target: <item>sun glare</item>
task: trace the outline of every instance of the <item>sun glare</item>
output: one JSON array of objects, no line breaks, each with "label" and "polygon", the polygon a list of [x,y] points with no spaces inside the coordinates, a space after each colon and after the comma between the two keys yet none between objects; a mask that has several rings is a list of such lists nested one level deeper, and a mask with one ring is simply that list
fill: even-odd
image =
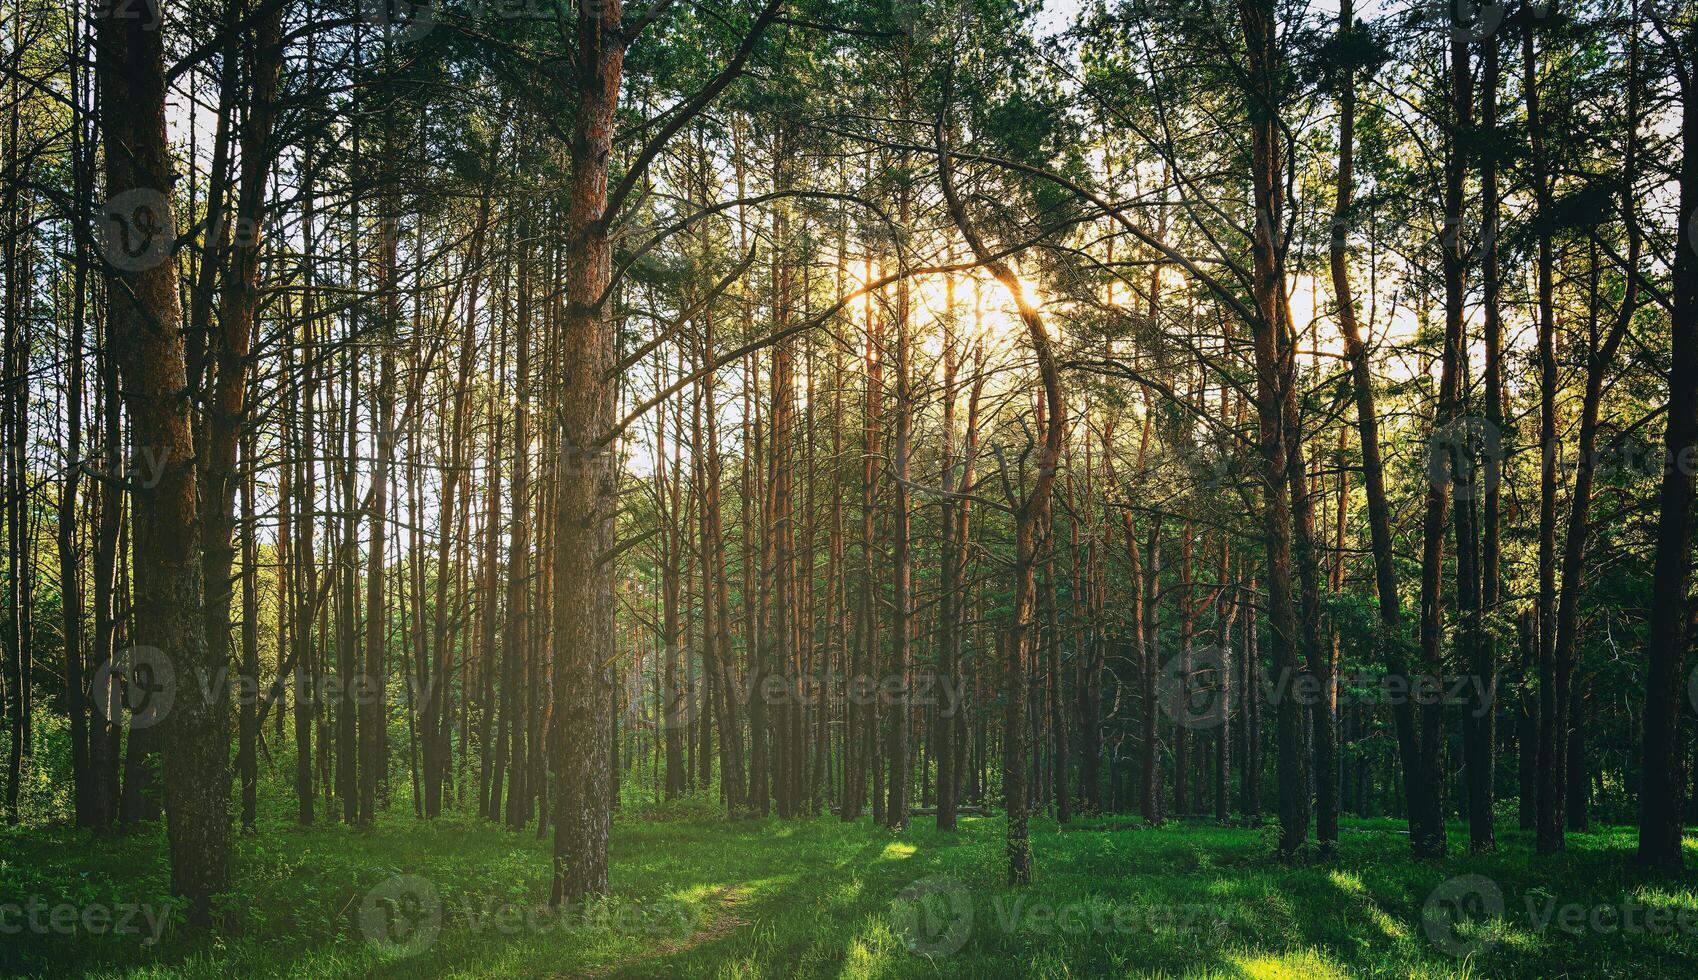
[{"label": "sun glare", "polygon": [[[1005,286],[984,270],[949,275],[939,274],[917,276],[909,280],[912,327],[922,349],[932,356],[940,355],[945,322],[952,319],[952,333],[960,340],[981,341],[989,350],[1004,349],[1024,342],[1025,326],[1020,318],[1018,305]],[[854,262],[846,265],[846,278],[852,289],[859,291],[890,273],[876,263]],[[862,297],[856,308],[865,316],[869,311],[878,316],[881,305],[894,300],[898,285],[891,283]],[[1041,311],[1048,301],[1038,284],[1025,277],[1017,277],[1022,299],[1030,306]]]}]

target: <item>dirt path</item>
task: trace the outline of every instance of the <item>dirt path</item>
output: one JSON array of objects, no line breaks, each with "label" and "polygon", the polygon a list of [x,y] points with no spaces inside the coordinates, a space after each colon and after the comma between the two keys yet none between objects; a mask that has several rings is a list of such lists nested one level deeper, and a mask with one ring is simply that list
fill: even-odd
[{"label": "dirt path", "polygon": [[634,967],[686,951],[728,935],[748,922],[736,914],[738,908],[753,894],[747,886],[722,886],[713,893],[701,924],[688,935],[679,939],[659,941],[640,954],[600,968],[572,975],[585,978],[602,978],[615,976]]}]

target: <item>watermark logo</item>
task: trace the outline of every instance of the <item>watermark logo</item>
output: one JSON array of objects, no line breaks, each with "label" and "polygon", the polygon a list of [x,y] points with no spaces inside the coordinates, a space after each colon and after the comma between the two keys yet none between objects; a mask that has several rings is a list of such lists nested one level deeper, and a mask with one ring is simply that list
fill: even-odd
[{"label": "watermark logo", "polygon": [[140,272],[158,267],[172,257],[177,236],[168,195],[156,189],[141,187],[120,192],[109,197],[103,204],[98,218],[97,243],[100,256],[110,266],[123,272]]},{"label": "watermark logo", "polygon": [[207,242],[226,242],[230,247],[238,249],[252,249],[259,245],[263,228],[259,221],[251,217],[224,216],[214,220],[209,226],[207,232]]},{"label": "watermark logo", "polygon": [[433,30],[439,24],[435,5],[426,0],[357,0],[357,15],[360,21],[367,24],[384,27],[387,38],[399,42],[409,42],[419,40]]},{"label": "watermark logo", "polygon": [[364,894],[356,915],[358,930],[367,945],[388,960],[421,954],[436,943],[446,925],[473,935],[499,934],[504,936],[603,933],[632,937],[686,938],[700,926],[699,914],[692,904],[669,900],[625,901],[606,898],[555,906],[543,901],[515,901],[506,895],[462,896],[454,902],[446,901],[432,881],[419,875],[395,874]]},{"label": "watermark logo", "polygon": [[[1497,699],[1500,678],[1473,674],[1429,675],[1403,675],[1360,670],[1337,673],[1326,679],[1304,668],[1285,668],[1270,676],[1248,675],[1236,665],[1231,650],[1208,645],[1164,661],[1156,677],[1156,701],[1162,712],[1174,723],[1190,730],[1209,730],[1226,722],[1234,700],[1233,691],[1247,690],[1246,683],[1254,683],[1264,702],[1275,706],[1289,701],[1307,709],[1319,704],[1372,708],[1410,704],[1424,706],[1441,705],[1458,707],[1476,717],[1488,715]],[[1691,688],[1698,699],[1698,679]]]},{"label": "watermark logo", "polygon": [[1196,683],[1204,672],[1211,672],[1218,678],[1230,679],[1234,659],[1230,651],[1216,645],[1194,649],[1189,656],[1181,655],[1170,658],[1163,664],[1157,677],[1157,700],[1163,712],[1179,726],[1193,730],[1219,728],[1226,720],[1230,706],[1227,687],[1219,682],[1202,688]]},{"label": "watermark logo", "polygon": [[[1655,23],[1667,25],[1684,15],[1690,16],[1694,9],[1692,0],[1641,0],[1638,8],[1641,14]],[[1698,211],[1695,211],[1693,218],[1698,223]],[[1694,237],[1695,247],[1698,247],[1698,237]],[[1692,230],[1698,233],[1698,227]]]},{"label": "watermark logo", "polygon": [[[1435,429],[1427,441],[1426,452],[1426,468],[1429,481],[1434,488],[1447,489],[1459,499],[1474,499],[1475,495],[1489,494],[1500,479],[1504,453],[1502,431],[1490,420],[1476,416],[1463,416]],[[1490,461],[1495,465],[1481,466],[1484,461]]]},{"label": "watermark logo", "polygon": [[1520,903],[1509,904],[1497,882],[1475,873],[1449,879],[1436,886],[1423,907],[1422,926],[1429,940],[1444,953],[1463,959],[1496,945],[1507,922],[1543,938],[1554,930],[1571,935],[1611,935],[1690,936],[1698,934],[1698,906],[1681,902],[1649,901],[1629,893],[1614,901],[1565,902],[1542,888],[1532,888],[1520,896]]},{"label": "watermark logo", "polygon": [[1125,936],[1142,933],[1186,937],[1189,941],[1219,945],[1229,939],[1231,919],[1217,906],[1200,903],[1172,904],[1143,904],[1091,896],[1057,904],[1023,891],[992,896],[986,917],[976,918],[974,897],[963,883],[949,877],[930,877],[915,882],[898,894],[891,907],[891,924],[910,954],[932,958],[947,956],[959,950],[977,930],[986,929],[1005,935]]},{"label": "watermark logo", "polygon": [[436,886],[429,880],[418,876],[402,874],[393,876],[366,893],[358,910],[358,927],[367,944],[386,958],[398,958],[415,955],[427,949],[436,941],[441,929],[443,913],[441,900]]},{"label": "watermark logo", "polygon": [[634,691],[625,711],[627,725],[634,730],[680,731],[689,729],[702,711],[705,692],[695,691],[692,684],[678,680],[682,673],[674,670],[671,678],[667,678],[663,670],[658,692],[653,687],[643,686]]},{"label": "watermark logo", "polygon": [[113,692],[116,698],[94,696],[95,708],[111,724],[122,725],[126,714],[131,730],[146,729],[159,724],[169,712],[175,701],[176,675],[170,659],[163,651],[151,646],[132,646],[115,654],[96,669],[91,678],[91,690],[95,692]]},{"label": "watermark logo", "polygon": [[127,460],[121,458],[112,466],[103,466],[91,459],[85,459],[81,465],[81,471],[98,479],[124,483],[136,490],[147,490],[156,488],[162,483],[172,455],[171,449],[144,445],[135,447],[132,454]]},{"label": "watermark logo", "polygon": [[25,902],[0,902],[0,935],[10,936],[25,933],[70,937],[89,936],[141,937],[141,945],[156,946],[168,924],[173,906],[126,902],[50,903],[39,897],[32,897]]},{"label": "watermark logo", "polygon": [[143,30],[157,30],[161,21],[161,13],[159,0],[96,0],[91,11],[92,16],[96,19],[125,20],[146,20]]},{"label": "watermark logo", "polygon": [[974,909],[971,894],[962,882],[948,877],[933,877],[914,882],[901,891],[891,904],[891,922],[904,947],[912,954],[927,956],[946,956],[959,950],[973,933]]},{"label": "watermark logo", "polygon": [[380,678],[364,674],[297,675],[269,680],[230,671],[226,666],[213,671],[204,668],[190,673],[191,683],[183,684],[168,655],[154,646],[135,646],[120,652],[93,672],[89,685],[97,711],[111,723],[120,724],[127,714],[131,729],[149,728],[162,722],[182,696],[199,697],[204,705],[258,705],[267,690],[277,697],[286,688],[299,705],[401,705],[420,716],[432,698],[435,682],[406,676],[395,682],[380,682]]},{"label": "watermark logo", "polygon": [[1475,873],[1447,879],[1430,893],[1422,910],[1422,928],[1431,943],[1447,954],[1460,958],[1471,955],[1488,946],[1492,940],[1478,929],[1479,923],[1502,918],[1505,906],[1502,890],[1492,879]]}]

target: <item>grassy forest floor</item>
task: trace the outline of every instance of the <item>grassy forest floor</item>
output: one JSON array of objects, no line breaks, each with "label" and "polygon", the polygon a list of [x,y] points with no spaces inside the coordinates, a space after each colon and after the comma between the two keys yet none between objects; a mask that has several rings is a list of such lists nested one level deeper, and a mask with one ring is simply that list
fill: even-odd
[{"label": "grassy forest floor", "polygon": [[[0,828],[0,973],[61,976],[550,977],[972,977],[1691,976],[1698,971],[1698,874],[1676,884],[1646,885],[1631,872],[1632,830],[1614,827],[1572,836],[1567,854],[1538,860],[1528,835],[1509,829],[1498,853],[1469,858],[1460,826],[1452,827],[1452,859],[1412,866],[1397,820],[1348,820],[1336,859],[1291,868],[1272,861],[1270,831],[1181,822],[1150,830],[1128,819],[1033,822],[1037,882],[1023,891],[1003,886],[1001,818],[965,818],[957,835],[940,834],[922,817],[904,834],[833,819],[725,821],[699,799],[619,815],[611,843],[613,901],[568,920],[535,912],[546,892],[547,842],[456,815],[425,824],[399,808],[371,830],[293,826],[282,811],[262,812],[263,833],[239,840],[236,890],[225,909],[230,926],[218,937],[195,931],[171,913],[162,829],[154,825],[101,840],[71,829]],[[1451,925],[1455,907],[1484,922]]]}]

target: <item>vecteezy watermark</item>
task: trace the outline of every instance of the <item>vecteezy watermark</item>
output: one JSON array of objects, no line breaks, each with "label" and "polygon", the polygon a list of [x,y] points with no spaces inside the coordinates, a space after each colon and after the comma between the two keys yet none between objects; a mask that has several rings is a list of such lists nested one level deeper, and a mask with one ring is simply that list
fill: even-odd
[{"label": "vecteezy watermark", "polygon": [[157,30],[161,21],[160,0],[96,0],[91,9],[91,16],[98,21],[103,18],[114,20],[144,20],[143,30]]},{"label": "vecteezy watermark", "polygon": [[[1490,493],[1500,479],[1504,455],[1502,432],[1497,425],[1482,417],[1463,416],[1435,429],[1427,441],[1426,454],[1426,469],[1430,483],[1437,488],[1448,488],[1453,495],[1461,499],[1472,499],[1475,493]],[[1475,473],[1481,474],[1481,481],[1476,484]]]},{"label": "vecteezy watermark", "polygon": [[[1499,678],[1460,673],[1446,676],[1389,674],[1366,670],[1339,672],[1327,682],[1308,670],[1285,668],[1270,676],[1255,672],[1262,700],[1276,706],[1288,700],[1303,707],[1335,702],[1342,707],[1375,707],[1400,704],[1460,706],[1481,718],[1491,711],[1497,697]],[[1157,704],[1172,722],[1190,730],[1206,730],[1219,727],[1227,718],[1237,691],[1244,691],[1244,673],[1230,651],[1217,647],[1203,647],[1171,657],[1163,663],[1156,677]]]},{"label": "vecteezy watermark", "polygon": [[890,7],[890,14],[892,21],[899,31],[909,36],[922,37],[929,33],[932,23],[932,19],[928,12],[926,0],[888,0]]},{"label": "vecteezy watermark", "polygon": [[897,894],[890,907],[891,926],[911,954],[935,958],[951,954],[964,947],[976,930],[992,930],[1003,934],[1124,936],[1139,933],[1163,933],[1216,944],[1226,941],[1230,919],[1215,906],[1201,903],[1143,904],[1091,897],[1056,904],[1023,892],[998,894],[988,902],[988,915],[980,915],[973,892],[963,883],[950,877],[929,877],[914,882]]},{"label": "vecteezy watermark", "polygon": [[[1637,7],[1640,14],[1655,23],[1668,24],[1683,16],[1691,16],[1695,14],[1694,0],[1639,0]],[[1698,211],[1694,211],[1693,220],[1698,222]],[[1698,244],[1698,238],[1694,238],[1695,244]]]},{"label": "vecteezy watermark", "polygon": [[390,877],[364,893],[356,914],[357,929],[367,945],[388,959],[417,955],[434,945],[445,926],[475,934],[536,935],[596,932],[630,937],[684,938],[700,926],[697,910],[687,903],[672,901],[632,901],[607,898],[553,908],[545,902],[518,902],[490,895],[466,897],[456,902],[446,901],[432,880],[418,875],[402,874]]},{"label": "vecteezy watermark", "polygon": [[[1184,728],[1198,730],[1217,728],[1226,721],[1230,708],[1229,693],[1232,676],[1236,669],[1231,651],[1215,646],[1193,649],[1189,655],[1181,654],[1168,659],[1157,674],[1157,702],[1170,719]],[[1205,671],[1228,679],[1228,685],[1215,684],[1206,686],[1199,682]]]},{"label": "vecteezy watermark", "polygon": [[[688,729],[706,707],[707,691],[698,688],[677,670],[663,672],[658,690],[640,684],[633,692],[624,712],[624,726],[631,730],[654,731],[675,731]],[[677,664],[682,660],[683,649],[674,648],[669,658],[670,662]]]},{"label": "vecteezy watermark", "polygon": [[1430,893],[1422,909],[1422,928],[1429,941],[1442,951],[1456,957],[1464,957],[1483,948],[1487,941],[1475,926],[1480,923],[1501,918],[1504,911],[1504,896],[1495,881],[1480,875],[1470,874],[1447,879]]},{"label": "vecteezy watermark", "polygon": [[93,672],[90,688],[96,695],[93,700],[96,710],[111,724],[122,724],[126,715],[131,729],[148,729],[162,721],[170,711],[176,696],[176,674],[170,659],[160,649],[150,646],[133,646],[117,652]]},{"label": "vecteezy watermark", "polygon": [[610,445],[584,445],[573,442],[563,442],[557,452],[557,472],[561,473],[597,475],[601,473],[616,460]]},{"label": "vecteezy watermark", "polygon": [[361,900],[357,915],[359,931],[369,946],[385,957],[396,958],[414,955],[427,949],[434,943],[441,930],[443,911],[440,895],[434,883],[423,877],[403,874],[392,876],[368,891]]},{"label": "vecteezy watermark", "polygon": [[185,686],[169,655],[155,646],[137,645],[119,651],[93,671],[90,683],[95,708],[109,723],[122,724],[126,718],[131,729],[146,729],[162,722],[182,696],[199,696],[205,704],[258,705],[263,690],[291,689],[295,702],[306,705],[352,704],[358,706],[384,703],[408,706],[420,713],[434,691],[434,680],[405,676],[398,681],[381,683],[367,674],[297,674],[287,678],[267,680],[232,672],[227,666],[214,671],[202,668],[194,672],[194,684]]},{"label": "vecteezy watermark", "polygon": [[[746,675],[733,693],[738,705],[745,708],[757,699],[766,707],[815,707],[830,700],[857,705],[936,707],[944,717],[954,717],[966,693],[966,681],[930,671],[916,671],[906,676],[858,674],[846,675],[831,672],[791,675],[775,672]],[[708,706],[702,692],[690,698],[691,685],[675,678],[669,683],[663,676],[658,691],[647,685],[633,692],[625,708],[625,721],[630,725],[645,730],[687,728]]]},{"label": "vecteezy watermark", "polygon": [[971,894],[962,882],[948,877],[933,877],[916,881],[902,890],[891,904],[890,915],[893,928],[910,954],[932,957],[949,955],[959,950],[971,936],[974,925],[974,902]]},{"label": "vecteezy watermark", "polygon": [[436,5],[428,0],[357,0],[357,15],[361,22],[383,28],[385,36],[391,41],[400,42],[416,41],[434,29],[438,22]]},{"label": "vecteezy watermark", "polygon": [[1498,942],[1506,928],[1519,925],[1543,937],[1553,929],[1569,934],[1698,935],[1698,907],[1688,905],[1674,906],[1648,903],[1631,894],[1611,902],[1566,902],[1540,888],[1527,891],[1516,905],[1509,904],[1499,883],[1479,874],[1454,877],[1439,884],[1429,895],[1422,909],[1422,928],[1429,941],[1446,954],[1460,958],[1484,951]]},{"label": "vecteezy watermark", "polygon": [[[1461,42],[1478,42],[1495,35],[1506,19],[1510,5],[1504,0],[1422,0],[1415,12],[1416,19],[1422,23],[1437,25],[1448,30],[1452,39]],[[1540,17],[1545,15],[1541,12],[1534,15]],[[1528,4],[1530,10],[1536,5]]]},{"label": "vecteezy watermark", "polygon": [[[1460,416],[1433,430],[1424,448],[1425,469],[1433,487],[1446,489],[1459,498],[1476,499],[1498,487],[1507,458],[1506,433],[1493,421],[1481,416]],[[1537,464],[1561,476],[1587,470],[1598,476],[1647,479],[1661,477],[1667,470],[1689,476],[1698,472],[1698,449],[1687,445],[1670,457],[1664,446],[1652,441],[1644,441],[1624,435],[1586,453],[1559,441],[1544,445]],[[1541,448],[1533,444],[1528,451]]]},{"label": "vecteezy watermark", "polygon": [[85,903],[49,902],[39,897],[32,897],[23,902],[0,902],[0,935],[18,935],[24,933],[73,937],[119,936],[140,937],[143,945],[151,946],[157,944],[167,925],[174,906],[123,902],[111,903],[91,902]]},{"label": "vecteezy watermark", "polygon": [[213,219],[209,224],[206,231],[206,239],[210,242],[223,242],[236,249],[250,249],[259,246],[263,225],[252,217],[221,216]]},{"label": "vecteezy watermark", "polygon": [[117,462],[114,466],[107,467],[90,458],[84,458],[79,468],[97,479],[125,483],[136,489],[146,490],[158,487],[163,479],[172,455],[171,449],[149,446],[136,446],[128,459]]},{"label": "vecteezy watermark", "polygon": [[[1488,680],[1472,674],[1457,674],[1448,676],[1383,674],[1365,670],[1337,674],[1333,678],[1334,696],[1341,707],[1411,704],[1422,706],[1440,705],[1470,707],[1475,717],[1483,717],[1495,702],[1499,679],[1495,674]],[[1308,672],[1284,670],[1269,681],[1266,691],[1267,701],[1276,705],[1288,697],[1307,707],[1324,702],[1325,686],[1318,677]]]},{"label": "vecteezy watermark", "polygon": [[[531,20],[554,21],[555,5],[544,0],[385,0],[356,0],[357,17],[361,22],[384,28],[389,41],[402,43],[418,41],[447,21],[469,24],[499,20]],[[608,13],[613,7],[612,0],[577,0],[577,4],[586,15],[593,17]]]},{"label": "vecteezy watermark", "polygon": [[103,204],[98,218],[97,251],[103,261],[113,268],[126,272],[141,272],[157,267],[173,257],[176,239],[176,231],[169,199],[165,192],[153,188],[139,187],[113,194]]},{"label": "vecteezy watermark", "polygon": [[[768,708],[815,707],[828,700],[846,701],[857,707],[880,705],[887,707],[937,708],[943,717],[953,718],[966,694],[966,681],[932,671],[916,671],[905,678],[899,674],[788,674],[774,673],[746,675],[735,691],[738,706],[746,708],[756,699]],[[631,729],[653,730],[686,729],[707,705],[699,689],[691,699],[689,682],[674,678],[671,682],[662,676],[660,691],[649,686],[633,691],[622,718]]]},{"label": "vecteezy watermark", "polygon": [[917,671],[909,675],[891,674],[886,675],[819,673],[794,676],[774,673],[746,680],[743,693],[744,703],[757,696],[766,704],[781,706],[795,704],[812,707],[833,696],[857,706],[873,704],[896,706],[938,707],[947,716],[953,716],[965,694],[965,681],[942,674]]},{"label": "vecteezy watermark", "polygon": [[[356,706],[390,703],[405,705],[422,712],[435,687],[434,679],[420,679],[408,674],[396,682],[379,683],[378,679],[363,673],[353,673],[345,676],[334,674],[308,674],[291,676],[283,685],[291,690],[297,702],[307,705],[330,705],[338,703],[350,703]],[[214,671],[197,671],[198,693],[209,702],[233,700],[236,705],[257,704],[263,686],[260,679],[247,675],[232,673],[227,667]]]}]

